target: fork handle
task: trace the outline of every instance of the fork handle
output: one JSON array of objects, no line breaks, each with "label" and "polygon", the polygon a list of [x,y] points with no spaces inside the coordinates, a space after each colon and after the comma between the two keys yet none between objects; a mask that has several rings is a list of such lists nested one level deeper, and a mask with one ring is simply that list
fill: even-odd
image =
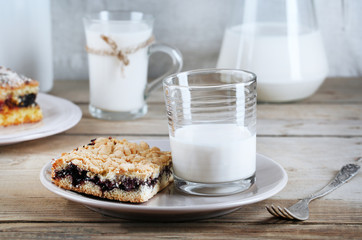
[{"label": "fork handle", "polygon": [[356,175],[360,168],[360,166],[355,164],[347,164],[342,167],[335,177],[330,183],[320,190],[310,195],[307,199],[311,201],[317,198],[324,196],[333,191],[345,183],[349,180]]}]

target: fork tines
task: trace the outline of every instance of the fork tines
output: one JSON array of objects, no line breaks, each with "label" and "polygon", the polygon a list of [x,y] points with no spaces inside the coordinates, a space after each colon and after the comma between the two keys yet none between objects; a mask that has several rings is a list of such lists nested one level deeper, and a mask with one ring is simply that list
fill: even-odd
[{"label": "fork tines", "polygon": [[283,208],[283,209],[279,206],[276,207],[273,205],[269,206],[265,206],[268,212],[274,216],[277,217],[285,219],[293,220],[296,219],[292,216],[290,214],[287,209]]}]

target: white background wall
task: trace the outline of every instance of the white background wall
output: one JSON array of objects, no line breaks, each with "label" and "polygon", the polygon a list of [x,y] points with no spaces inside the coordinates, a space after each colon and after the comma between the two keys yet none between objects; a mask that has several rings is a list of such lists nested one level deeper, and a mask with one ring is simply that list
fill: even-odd
[{"label": "white background wall", "polygon": [[[155,16],[155,35],[158,41],[167,43],[180,49],[184,57],[184,70],[207,67],[215,67],[224,31],[234,7],[234,0],[96,0],[51,0],[52,23],[53,57],[55,79],[74,80],[88,80],[87,57],[84,49],[85,39],[82,21],[82,17],[88,13],[103,10],[136,10],[150,13]],[[345,0],[345,23],[343,28],[342,0],[315,0],[317,16],[325,45],[330,69],[329,76],[362,76],[362,0]],[[157,65],[151,60],[151,76],[158,74],[166,61],[159,60]],[[161,57],[157,56],[153,59]]]}]

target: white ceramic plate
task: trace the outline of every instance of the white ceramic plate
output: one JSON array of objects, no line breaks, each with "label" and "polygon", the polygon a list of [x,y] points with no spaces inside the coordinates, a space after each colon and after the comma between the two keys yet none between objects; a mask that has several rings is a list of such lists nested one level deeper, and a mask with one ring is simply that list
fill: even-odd
[{"label": "white ceramic plate", "polygon": [[[236,210],[246,204],[250,204],[264,200],[272,196],[282,190],[287,183],[288,178],[284,169],[276,162],[262,155],[257,154],[256,175],[256,183],[248,190],[244,192],[232,195],[219,197],[203,197],[184,194],[175,189],[173,184],[159,193],[147,202],[142,204],[125,203],[100,199],[81,194],[60,188],[55,185],[51,182],[51,164],[50,162],[43,167],[40,174],[40,180],[45,187],[52,192],[69,200],[80,203],[93,210],[109,216],[136,220],[161,221],[181,221],[201,219],[219,216],[229,213]],[[169,150],[169,140],[144,140],[151,146],[157,146],[162,150]]]},{"label": "white ceramic plate", "polygon": [[43,114],[43,120],[37,123],[31,124],[24,124],[16,126],[0,127],[0,145],[3,145],[21,142],[45,137],[59,133],[67,130],[76,125],[80,120],[82,116],[82,112],[80,108],[76,105],[69,101],[65,99],[42,93],[39,93],[37,97],[37,102],[40,106],[42,110]]}]

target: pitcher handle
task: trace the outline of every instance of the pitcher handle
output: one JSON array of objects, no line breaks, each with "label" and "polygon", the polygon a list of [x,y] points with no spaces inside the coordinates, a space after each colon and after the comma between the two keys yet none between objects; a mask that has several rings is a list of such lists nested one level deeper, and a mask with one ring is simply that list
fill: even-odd
[{"label": "pitcher handle", "polygon": [[182,68],[183,64],[183,60],[181,52],[177,49],[165,44],[159,43],[155,43],[149,47],[149,55],[151,55],[156,52],[162,52],[170,56],[172,61],[172,66],[166,73],[159,77],[153,80],[152,82],[148,83],[145,92],[145,98],[147,99],[152,91],[154,90],[161,85],[163,79],[167,76],[171,74],[180,72]]}]

